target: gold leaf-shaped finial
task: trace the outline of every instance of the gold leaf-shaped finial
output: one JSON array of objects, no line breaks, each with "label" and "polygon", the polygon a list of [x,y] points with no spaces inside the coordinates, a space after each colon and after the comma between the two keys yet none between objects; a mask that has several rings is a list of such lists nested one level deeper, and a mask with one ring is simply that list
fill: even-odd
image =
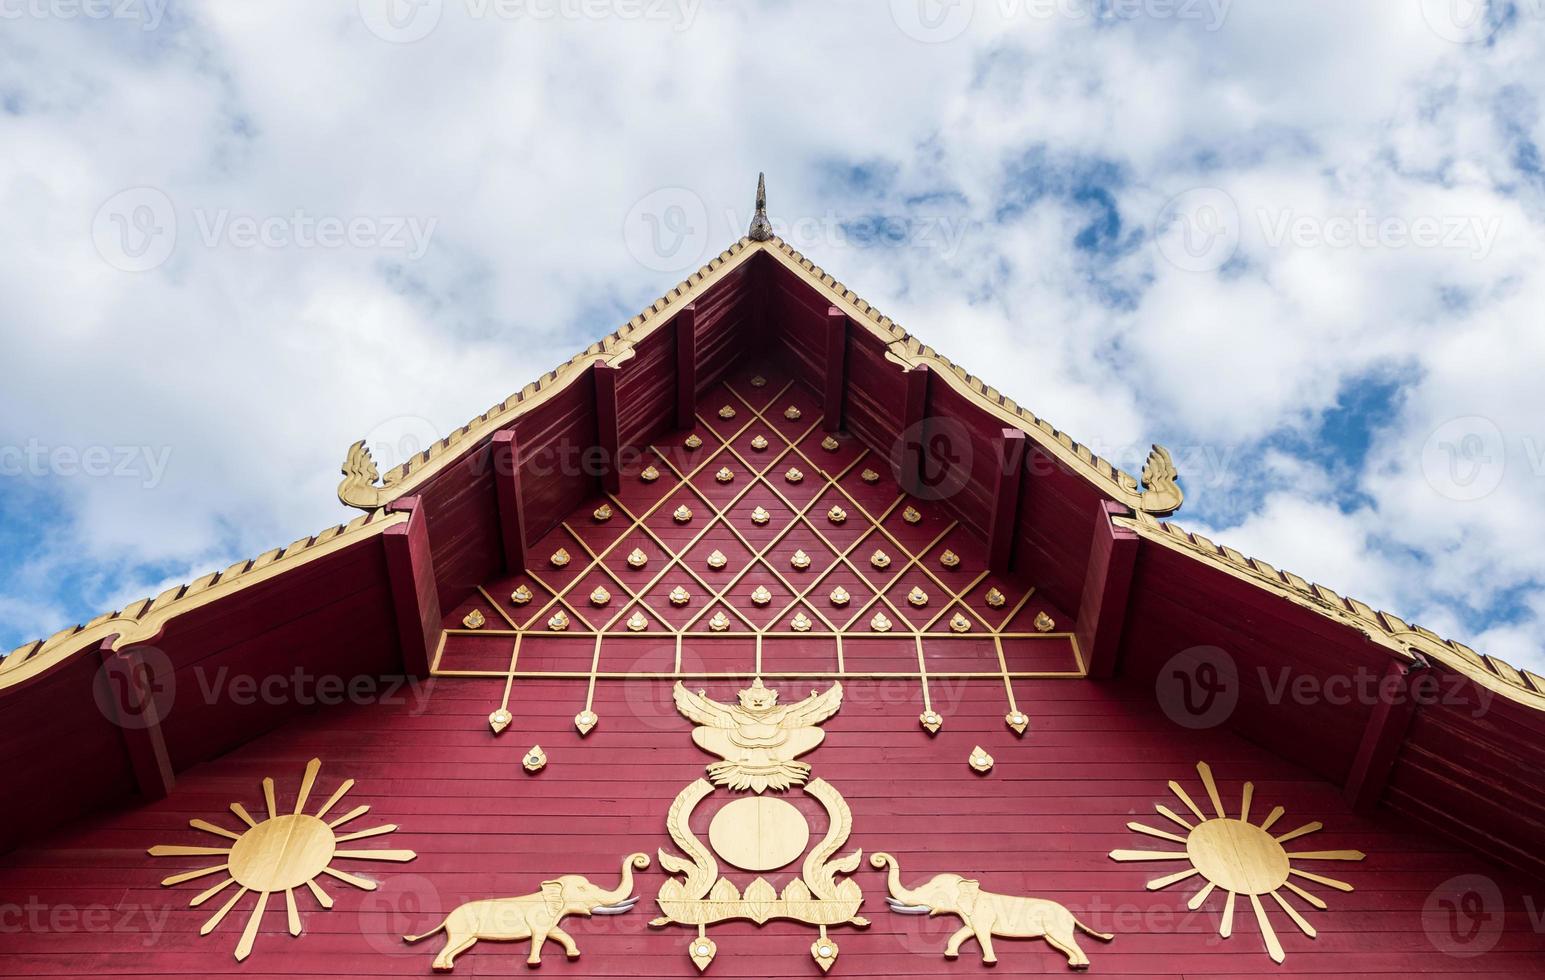
[{"label": "gold leaf-shaped finial", "polygon": [[940,564],[947,569],[953,569],[959,566],[961,562],[960,557],[951,550],[946,549],[940,557]]},{"label": "gold leaf-shaped finial", "polygon": [[907,599],[912,606],[921,608],[926,606],[929,600],[927,593],[920,587],[914,586],[908,594]]},{"label": "gold leaf-shaped finial", "polygon": [[721,407],[718,411],[718,416],[722,419],[728,420],[733,419],[736,415],[736,411],[734,407],[728,404]]},{"label": "gold leaf-shaped finial", "polygon": [[791,484],[797,484],[803,481],[804,475],[801,470],[795,467],[791,467],[786,471],[785,476],[786,481]]},{"label": "gold leaf-shaped finial", "polygon": [[533,594],[528,586],[524,585],[519,585],[511,594],[510,599],[513,605],[519,606],[523,606],[530,603],[533,597]]},{"label": "gold leaf-shaped finial", "polygon": [[1034,620],[1034,626],[1037,631],[1042,632],[1051,632],[1055,627],[1055,621],[1044,611],[1038,613]]},{"label": "gold leaf-shaped finial", "polygon": [[791,405],[784,410],[784,417],[792,422],[798,420],[803,416],[801,411],[797,406]]},{"label": "gold leaf-shaped finial", "polygon": [[1004,607],[1006,603],[1006,596],[998,588],[994,587],[989,589],[985,597],[985,601],[990,608],[998,609]]},{"label": "gold leaf-shaped finial", "polygon": [[684,524],[690,521],[692,517],[692,511],[684,503],[676,508],[672,515],[675,522]]},{"label": "gold leaf-shaped finial", "polygon": [[936,734],[942,725],[944,720],[942,716],[930,708],[919,715],[920,725],[931,734]]},{"label": "gold leaf-shaped finial", "polygon": [[592,710],[586,709],[577,714],[574,718],[574,723],[577,730],[582,737],[588,734],[595,726],[598,722],[598,717]]},{"label": "gold leaf-shaped finial", "polygon": [[675,606],[685,606],[690,600],[690,595],[686,589],[682,586],[678,585],[671,590],[668,597],[671,604]]},{"label": "gold leaf-shaped finial", "polygon": [[810,556],[801,549],[798,549],[790,559],[790,566],[797,570],[804,570],[810,567],[811,561]]},{"label": "gold leaf-shaped finial", "polygon": [[979,745],[973,748],[968,760],[971,768],[979,773],[986,773],[992,769],[995,760]]},{"label": "gold leaf-shaped finial", "polygon": [[772,596],[771,592],[764,586],[757,586],[751,594],[751,601],[758,606],[764,606],[770,603]]},{"label": "gold leaf-shaped finial", "polygon": [[564,611],[558,610],[548,621],[548,626],[551,631],[559,632],[566,631],[570,624],[569,618]]},{"label": "gold leaf-shaped finial", "polygon": [[720,483],[728,483],[733,481],[735,473],[726,466],[719,469],[715,474],[716,481]]},{"label": "gold leaf-shaped finial", "polygon": [[631,568],[638,569],[644,568],[648,561],[648,557],[640,548],[636,548],[631,551],[627,557],[627,563]]},{"label": "gold leaf-shaped finial", "polygon": [[601,586],[597,586],[595,590],[590,594],[589,599],[592,605],[599,607],[607,605],[610,601],[611,595],[608,590]]},{"label": "gold leaf-shaped finial", "polygon": [[921,521],[922,517],[921,513],[914,507],[909,505],[904,510],[902,515],[905,522],[910,525],[916,525]]},{"label": "gold leaf-shaped finial", "polygon": [[511,712],[506,709],[501,707],[490,714],[488,719],[491,729],[496,736],[506,730],[513,720],[513,716]]},{"label": "gold leaf-shaped finial", "polygon": [[592,515],[594,520],[599,523],[603,523],[610,520],[613,516],[613,510],[608,504],[602,504],[594,510]]},{"label": "gold leaf-shaped finial", "polygon": [[730,622],[727,616],[721,610],[712,616],[709,621],[709,629],[715,632],[722,632],[728,630]]},{"label": "gold leaf-shaped finial", "polygon": [[522,760],[523,767],[527,772],[536,773],[543,769],[547,763],[547,756],[539,745],[533,745],[524,756]]},{"label": "gold leaf-shaped finial", "polygon": [[468,629],[480,629],[486,622],[486,618],[482,612],[477,609],[472,609],[462,620],[463,626]]},{"label": "gold leaf-shaped finial", "polygon": [[704,972],[712,962],[717,952],[716,943],[710,938],[704,935],[692,939],[689,943],[688,950],[690,958],[700,973]]},{"label": "gold leaf-shaped finial", "polygon": [[1029,720],[1028,716],[1022,712],[1016,709],[1005,715],[1005,723],[1018,735],[1022,735],[1028,726]]},{"label": "gold leaf-shaped finial", "polygon": [[888,632],[892,627],[891,621],[881,612],[877,612],[870,623],[871,629],[876,632]]},{"label": "gold leaf-shaped finial", "polygon": [[847,590],[839,585],[830,592],[829,599],[832,604],[839,607],[847,605],[850,601],[851,597]]},{"label": "gold leaf-shaped finial", "polygon": [[757,525],[766,525],[770,519],[770,513],[760,506],[757,506],[753,511],[751,517],[752,522]]},{"label": "gold leaf-shaped finial", "polygon": [[655,466],[650,465],[640,472],[640,479],[646,483],[652,483],[659,479],[660,473]]},{"label": "gold leaf-shaped finial", "polygon": [[706,558],[706,563],[710,569],[717,570],[723,569],[727,564],[727,558],[722,551],[716,549]]},{"label": "gold leaf-shaped finial", "polygon": [[828,452],[833,452],[837,450],[840,445],[837,439],[829,435],[821,441],[821,447]]},{"label": "gold leaf-shaped finial", "polygon": [[966,618],[963,614],[958,612],[949,620],[949,625],[952,632],[959,633],[964,633],[970,631],[971,627],[970,620]]},{"label": "gold leaf-shaped finial", "polygon": [[641,632],[647,629],[648,621],[644,615],[640,612],[635,611],[629,618],[626,623],[628,629],[633,632]]},{"label": "gold leaf-shaped finial", "polygon": [[560,548],[551,555],[549,560],[551,565],[556,568],[566,567],[570,562],[572,558],[565,548]]},{"label": "gold leaf-shaped finial", "polygon": [[755,388],[762,388],[766,386],[767,382],[766,378],[760,375],[755,375],[750,381],[751,386]]},{"label": "gold leaf-shaped finial", "polygon": [[891,558],[882,550],[877,549],[870,557],[870,564],[877,569],[884,569],[890,566],[891,562]]},{"label": "gold leaf-shaped finial", "polygon": [[847,518],[847,514],[845,510],[839,506],[834,505],[827,513],[828,520],[835,525],[843,524]]},{"label": "gold leaf-shaped finial", "polygon": [[751,440],[750,445],[753,450],[759,452],[766,450],[769,444],[768,440],[763,436],[758,434]]},{"label": "gold leaf-shaped finial", "polygon": [[685,439],[684,446],[689,450],[695,450],[699,448],[703,445],[703,441],[699,435],[692,433]]},{"label": "gold leaf-shaped finial", "polygon": [[880,476],[878,472],[870,468],[866,468],[860,474],[862,481],[867,484],[873,484],[879,482]]},{"label": "gold leaf-shaped finial", "polygon": [[800,611],[791,622],[791,627],[794,631],[801,632],[805,632],[810,630],[813,622]]}]

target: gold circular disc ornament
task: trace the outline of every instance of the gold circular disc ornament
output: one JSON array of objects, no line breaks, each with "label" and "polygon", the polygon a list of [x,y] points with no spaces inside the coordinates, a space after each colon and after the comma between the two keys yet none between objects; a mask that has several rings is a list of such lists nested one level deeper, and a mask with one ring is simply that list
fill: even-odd
[{"label": "gold circular disc ornament", "polygon": [[1188,834],[1186,851],[1193,865],[1205,879],[1228,891],[1249,895],[1262,895],[1282,887],[1289,877],[1289,858],[1284,848],[1268,832],[1249,822],[1232,819],[1212,819],[1199,824]]},{"label": "gold circular disc ornament", "polygon": [[736,799],[715,813],[709,828],[709,841],[714,851],[727,862],[746,871],[771,871],[788,865],[803,854],[809,842],[809,827],[803,815],[787,801],[776,797],[757,796]]},{"label": "gold circular disc ornament", "polygon": [[229,874],[241,885],[254,892],[277,892],[297,887],[322,874],[335,854],[335,836],[325,822],[307,814],[289,814],[271,818],[248,830],[232,845],[229,858]]}]

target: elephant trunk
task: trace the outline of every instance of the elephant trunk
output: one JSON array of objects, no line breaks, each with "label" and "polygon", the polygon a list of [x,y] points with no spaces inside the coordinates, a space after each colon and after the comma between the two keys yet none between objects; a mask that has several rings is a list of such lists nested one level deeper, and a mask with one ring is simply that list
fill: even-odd
[{"label": "elephant trunk", "polygon": [[871,855],[871,864],[876,868],[888,867],[887,883],[889,895],[893,902],[912,907],[920,907],[926,904],[918,894],[902,886],[900,879],[900,866],[896,858],[888,853],[878,852]]},{"label": "elephant trunk", "polygon": [[621,867],[621,879],[618,888],[613,891],[600,893],[600,905],[604,907],[617,905],[624,902],[632,896],[634,885],[633,868],[646,869],[650,864],[650,858],[641,851],[629,855],[623,859]]}]

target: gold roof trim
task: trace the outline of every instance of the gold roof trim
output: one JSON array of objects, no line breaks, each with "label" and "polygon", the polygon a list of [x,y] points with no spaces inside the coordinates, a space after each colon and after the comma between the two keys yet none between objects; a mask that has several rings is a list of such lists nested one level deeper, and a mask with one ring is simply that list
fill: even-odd
[{"label": "gold roof trim", "polygon": [[678,311],[758,252],[765,251],[800,277],[888,346],[887,357],[904,368],[928,363],[944,381],[1008,425],[1024,430],[1044,449],[1117,500],[1136,510],[1165,516],[1181,507],[1183,496],[1171,456],[1163,447],[1154,445],[1138,481],[920,341],[776,236],[764,242],[744,237],[611,334],[382,477],[362,440],[348,448],[337,495],[345,505],[374,510],[415,488],[447,462],[545,400],[593,363],[621,364],[633,355],[633,344],[650,335]]},{"label": "gold roof trim", "polygon": [[170,588],[154,598],[137,600],[120,611],[103,614],[86,623],[59,631],[46,639],[21,645],[0,661],[0,689],[14,686],[41,674],[78,652],[116,633],[115,650],[150,640],[173,618],[371,537],[408,520],[408,514],[374,511],[311,536],[304,537],[283,548],[272,549],[250,560],[238,562],[221,571],[211,572],[187,584]]},{"label": "gold roof trim", "polygon": [[1545,677],[1515,667],[1495,657],[1483,655],[1461,643],[1441,637],[1427,629],[1316,584],[1226,546],[1220,546],[1200,534],[1190,533],[1173,523],[1140,512],[1133,518],[1115,518],[1115,523],[1133,530],[1144,538],[1193,557],[1213,567],[1353,629],[1407,662],[1415,662],[1418,656],[1454,670],[1491,691],[1538,710],[1545,710]]}]

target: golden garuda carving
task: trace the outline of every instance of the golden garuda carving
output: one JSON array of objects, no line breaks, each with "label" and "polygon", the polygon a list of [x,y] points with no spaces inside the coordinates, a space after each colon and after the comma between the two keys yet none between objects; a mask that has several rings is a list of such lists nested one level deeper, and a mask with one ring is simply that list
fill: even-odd
[{"label": "golden garuda carving", "polygon": [[842,685],[837,682],[824,693],[816,692],[794,704],[778,705],[778,691],[766,688],[758,677],[749,689],[739,690],[737,704],[725,704],[708,698],[704,692],[691,692],[678,681],[673,694],[679,711],[699,726],[691,734],[696,745],[724,760],[707,767],[712,783],[734,790],[750,790],[760,793],[768,789],[782,790],[805,783],[810,774],[810,765],[792,760],[816,748],[825,737],[818,725],[836,713],[842,701]]},{"label": "golden garuda carving", "polygon": [[[699,778],[681,791],[670,808],[666,826],[682,855],[659,851],[661,866],[675,876],[662,885],[656,899],[663,915],[649,923],[656,927],[680,924],[698,927],[687,953],[699,970],[707,969],[718,949],[706,932],[710,924],[739,919],[762,924],[776,918],[816,925],[820,932],[809,951],[822,971],[830,969],[838,955],[838,944],[827,935],[828,927],[843,924],[864,927],[870,923],[857,914],[864,898],[858,883],[849,877],[860,865],[862,851],[836,857],[853,829],[851,813],[840,793],[823,779],[810,779],[810,766],[793,759],[819,745],[825,736],[818,725],[838,711],[843,696],[840,683],[792,704],[778,705],[778,691],[766,688],[759,679],[738,694],[737,704],[724,704],[675,684],[675,703],[682,714],[699,725],[691,733],[695,744],[724,760],[707,767],[711,780]],[[825,809],[829,820],[826,835],[807,853],[809,826],[797,807],[765,791],[801,787]],[[778,890],[761,875],[741,886],[720,875],[720,861],[749,872],[776,871],[804,855],[799,875]],[[715,792],[715,785],[749,795],[724,803],[713,815],[706,843],[690,829],[692,812]]]}]

